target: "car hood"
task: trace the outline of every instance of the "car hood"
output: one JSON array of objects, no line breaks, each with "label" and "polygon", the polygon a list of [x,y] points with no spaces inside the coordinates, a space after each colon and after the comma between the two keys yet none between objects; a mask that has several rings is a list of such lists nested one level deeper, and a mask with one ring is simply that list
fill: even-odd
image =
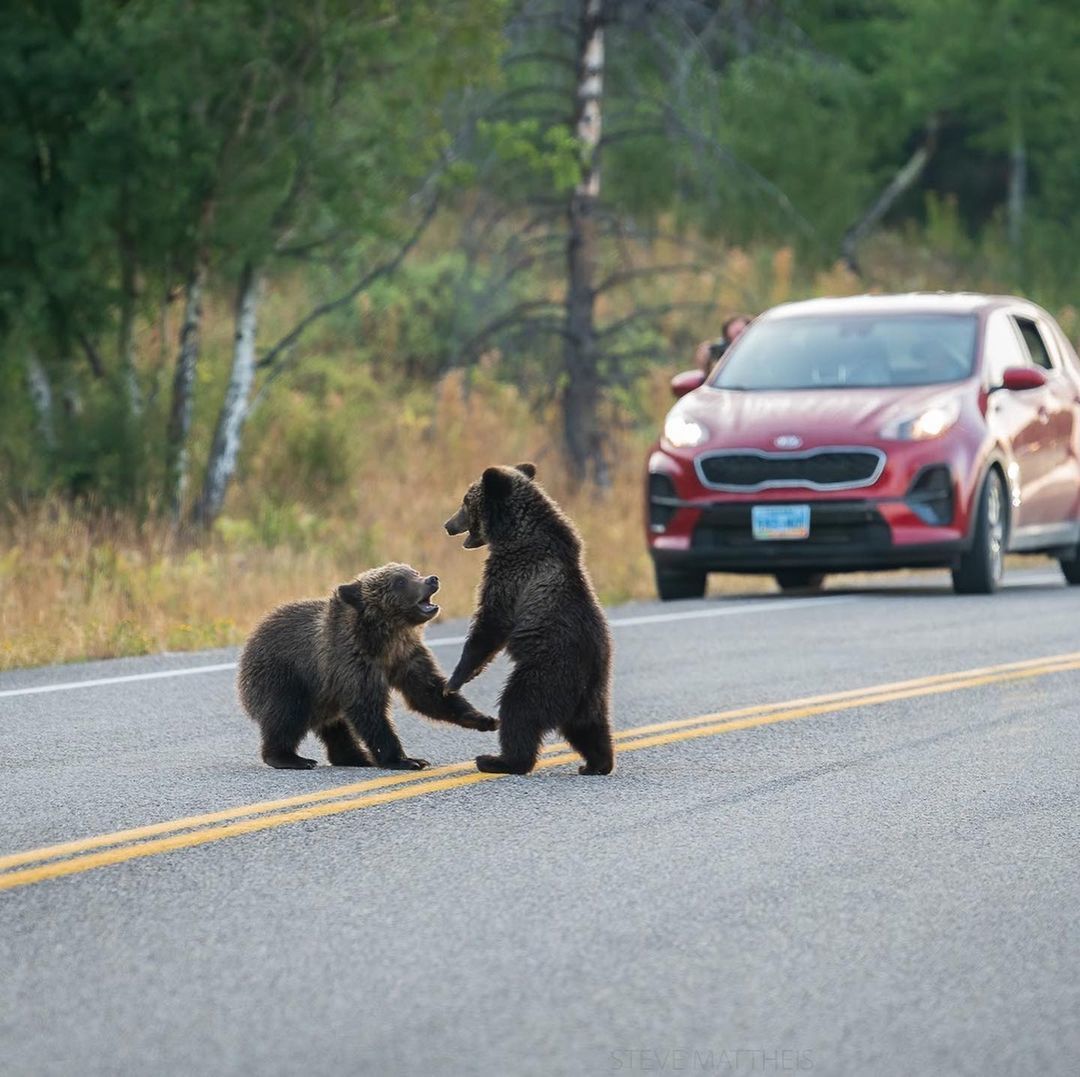
[{"label": "car hood", "polygon": [[893,388],[825,390],[727,390],[704,387],[682,398],[673,409],[705,426],[710,435],[703,448],[736,447],[775,449],[777,437],[798,438],[800,443],[780,446],[784,448],[806,448],[849,443],[873,443],[883,440],[882,429],[913,418],[933,404],[963,392],[963,382],[930,386]]}]

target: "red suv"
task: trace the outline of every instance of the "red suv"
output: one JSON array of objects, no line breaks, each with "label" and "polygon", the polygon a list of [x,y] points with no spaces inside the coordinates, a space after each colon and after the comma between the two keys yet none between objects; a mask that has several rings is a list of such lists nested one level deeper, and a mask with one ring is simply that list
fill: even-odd
[{"label": "red suv", "polygon": [[1047,553],[1059,559],[1068,582],[1080,584],[1080,361],[1061,329],[1043,309],[1019,298],[963,294],[916,294],[814,300],[780,306],[757,318],[707,377],[692,371],[672,379],[676,403],[648,460],[647,531],[659,595],[664,600],[703,596],[708,571],[772,574],[784,590],[819,589],[826,573],[906,567],[949,567],[957,593],[991,593],[999,586],[1006,551]]}]

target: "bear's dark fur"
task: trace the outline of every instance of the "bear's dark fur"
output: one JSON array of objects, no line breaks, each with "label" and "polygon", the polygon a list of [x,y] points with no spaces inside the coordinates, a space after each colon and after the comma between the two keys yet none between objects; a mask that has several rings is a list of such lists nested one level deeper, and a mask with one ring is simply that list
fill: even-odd
[{"label": "bear's dark fur", "polygon": [[609,774],[614,767],[609,715],[611,644],[609,630],[583,561],[582,544],[574,526],[534,480],[535,466],[521,463],[514,468],[491,467],[467,490],[460,510],[444,525],[450,536],[467,532],[465,548],[489,547],[478,604],[462,654],[447,688],[455,691],[475,676],[504,646],[515,664],[500,700],[500,756],[479,756],[476,763],[481,771],[524,774],[534,767],[544,733],[557,728],[584,760],[582,774]]},{"label": "bear's dark fur", "polygon": [[368,571],[338,588],[326,599],[297,602],[281,606],[265,618],[247,642],[239,661],[238,688],[243,707],[262,729],[262,759],[273,768],[304,769],[315,766],[315,761],[297,755],[296,748],[310,730],[325,744],[330,765],[420,769],[428,763],[406,756],[390,718],[390,688],[400,691],[411,708],[429,717],[480,731],[498,728],[495,720],[476,711],[461,695],[446,690],[446,682],[422,639],[422,626],[439,611],[431,599],[439,586],[436,576],[423,578],[408,565],[390,564]]}]

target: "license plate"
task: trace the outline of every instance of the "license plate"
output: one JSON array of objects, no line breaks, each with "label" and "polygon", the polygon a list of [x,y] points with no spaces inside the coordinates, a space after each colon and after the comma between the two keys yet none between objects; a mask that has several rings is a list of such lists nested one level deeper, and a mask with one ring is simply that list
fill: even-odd
[{"label": "license plate", "polygon": [[810,505],[783,505],[781,506],[752,506],[752,537],[757,540],[786,541],[807,539],[810,532]]}]

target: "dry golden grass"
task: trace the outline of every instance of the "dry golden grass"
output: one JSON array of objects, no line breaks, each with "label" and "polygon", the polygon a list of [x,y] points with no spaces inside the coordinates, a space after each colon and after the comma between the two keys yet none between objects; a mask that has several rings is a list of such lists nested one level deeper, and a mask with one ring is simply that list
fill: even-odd
[{"label": "dry golden grass", "polygon": [[[351,478],[322,512],[304,506],[306,476],[289,473],[290,452],[271,437],[249,462],[242,483],[214,534],[196,546],[172,536],[161,523],[139,525],[122,517],[74,511],[57,501],[13,518],[0,537],[0,668],[165,651],[216,647],[239,643],[263,614],[282,601],[328,593],[332,586],[364,568],[390,560],[402,560],[440,576],[443,617],[470,614],[484,553],[464,550],[441,529],[469,483],[489,464],[534,460],[547,489],[563,504],[585,535],[589,565],[605,603],[653,596],[652,573],[643,538],[642,474],[648,438],[642,433],[616,435],[614,485],[605,495],[571,491],[558,461],[555,414],[533,411],[514,389],[487,379],[469,388],[461,374],[453,374],[423,398],[386,399],[365,424],[351,447]],[[666,374],[658,374],[648,385],[660,413],[667,406]],[[266,491],[273,490],[277,508],[266,507]]]},{"label": "dry golden grass", "polygon": [[[281,602],[322,593],[359,570],[393,559],[439,574],[444,617],[470,614],[484,554],[465,550],[441,530],[469,482],[491,463],[537,462],[543,483],[577,523],[586,540],[588,561],[602,599],[610,604],[654,595],[642,526],[644,458],[650,441],[670,403],[667,380],[714,325],[698,314],[671,313],[659,328],[671,345],[671,360],[637,383],[633,414],[611,413],[613,485],[604,495],[570,489],[559,460],[557,412],[494,376],[500,357],[492,355],[468,376],[458,372],[427,388],[387,384],[351,356],[328,320],[305,341],[301,377],[283,380],[249,425],[242,468],[214,534],[198,541],[174,537],[165,526],[50,502],[0,523],[0,669],[46,663],[238,644],[264,613]],[[698,301],[716,303],[717,317],[736,309],[754,310],[804,294],[847,294],[859,290],[858,281],[842,268],[801,276],[791,249],[717,252],[716,270],[649,283],[647,293],[629,294],[597,313],[617,319],[636,302]],[[208,303],[193,456],[205,455],[216,404],[214,388],[226,368],[233,324],[227,295]],[[302,289],[276,285],[265,297],[260,334],[272,341],[310,302]],[[937,264],[904,266],[886,244],[880,288],[891,280],[888,265],[898,264],[891,287],[957,286]],[[170,357],[155,325],[146,325],[139,337],[147,368],[167,372]],[[386,313],[369,327],[374,353],[393,355],[399,325]],[[639,264],[679,262],[678,246],[660,243],[640,253]],[[771,588],[770,580],[713,576],[712,590]],[[1078,318],[1066,310],[1063,325],[1072,330]]]}]

